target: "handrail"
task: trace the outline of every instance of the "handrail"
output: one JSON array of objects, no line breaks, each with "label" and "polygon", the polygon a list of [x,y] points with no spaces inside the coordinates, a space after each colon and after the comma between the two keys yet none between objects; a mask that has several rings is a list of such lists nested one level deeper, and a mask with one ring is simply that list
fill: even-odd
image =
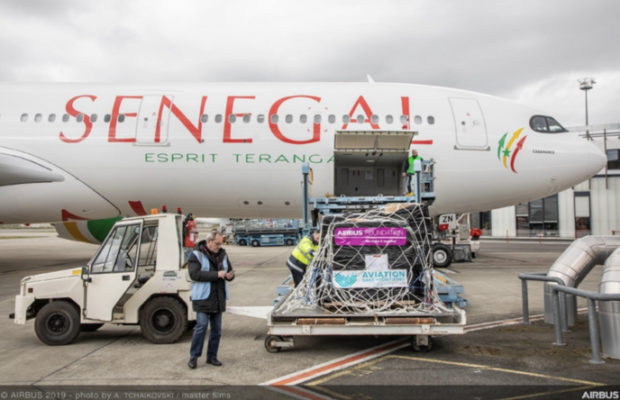
[{"label": "handrail", "polygon": [[[522,305],[523,323],[526,325],[530,325],[529,316],[528,289],[527,284],[527,280],[549,282],[554,282],[560,285],[564,286],[564,282],[558,277],[548,277],[546,272],[541,273],[522,273],[517,276],[521,279],[522,287]],[[566,298],[564,294],[562,294],[560,304],[560,320],[563,331],[567,331],[566,304]]]},{"label": "handrail", "polygon": [[559,307],[559,294],[560,292],[586,298],[588,302],[588,315],[590,338],[592,353],[592,359],[588,361],[593,364],[600,364],[604,363],[600,355],[600,335],[598,325],[598,314],[596,310],[596,305],[595,301],[616,301],[620,300],[620,293],[616,293],[610,294],[588,291],[560,285],[556,285],[552,287],[552,292],[554,312],[554,321],[556,340],[555,345],[564,345],[561,330],[558,323]]}]

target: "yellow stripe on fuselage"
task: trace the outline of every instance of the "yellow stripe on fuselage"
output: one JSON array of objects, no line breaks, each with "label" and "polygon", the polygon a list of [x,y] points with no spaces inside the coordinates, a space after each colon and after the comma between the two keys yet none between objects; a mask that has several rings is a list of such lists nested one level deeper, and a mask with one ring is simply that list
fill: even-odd
[{"label": "yellow stripe on fuselage", "polygon": [[[510,150],[512,145],[517,139],[524,128],[521,128],[514,132],[510,140],[506,146],[506,150]],[[506,169],[507,167],[508,169],[507,162],[508,156],[504,154],[503,159],[503,163]]]}]

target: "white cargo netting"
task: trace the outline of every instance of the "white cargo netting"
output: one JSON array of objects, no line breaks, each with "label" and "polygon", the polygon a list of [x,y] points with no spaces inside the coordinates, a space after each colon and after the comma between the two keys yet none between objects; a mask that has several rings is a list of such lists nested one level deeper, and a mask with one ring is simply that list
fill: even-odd
[{"label": "white cargo netting", "polygon": [[440,300],[432,285],[431,242],[431,223],[426,206],[408,203],[391,205],[383,209],[377,209],[363,213],[340,216],[325,215],[321,227],[321,244],[301,283],[274,310],[273,316],[294,316],[341,315],[364,316],[389,315],[416,315],[427,316],[451,311]]}]

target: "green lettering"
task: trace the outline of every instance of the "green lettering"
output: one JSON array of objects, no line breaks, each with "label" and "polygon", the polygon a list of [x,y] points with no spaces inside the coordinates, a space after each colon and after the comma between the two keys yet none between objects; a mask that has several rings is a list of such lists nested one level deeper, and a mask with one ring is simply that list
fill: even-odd
[{"label": "green lettering", "polygon": [[265,162],[267,163],[271,163],[271,155],[269,154],[259,154],[259,163]]},{"label": "green lettering", "polygon": [[293,154],[293,163],[302,162],[300,163],[306,162],[306,156],[305,154],[300,156],[296,154]]},{"label": "green lettering", "polygon": [[186,162],[188,162],[189,164],[190,161],[199,162],[198,159],[198,154],[194,153],[187,153],[186,156]]},{"label": "green lettering", "polygon": [[172,153],[171,158],[171,162],[174,162],[180,160],[184,158],[183,154],[179,153]]},{"label": "green lettering", "polygon": [[155,161],[151,158],[154,156],[154,153],[145,153],[145,162],[149,163],[153,163]]},{"label": "green lettering", "polygon": [[163,163],[165,163],[169,161],[168,159],[168,155],[165,153],[158,153],[157,156],[158,162]]},{"label": "green lettering", "polygon": [[273,162],[276,163],[280,162],[289,163],[289,161],[286,157],[285,155],[281,154],[276,158],[277,159]]},{"label": "green lettering", "polygon": [[235,162],[238,163],[239,163],[239,158],[241,155],[242,154],[233,153],[233,155],[235,158]]},{"label": "green lettering", "polygon": [[308,161],[311,163],[320,163],[324,160],[323,159],[319,154],[313,154],[309,156]]},{"label": "green lettering", "polygon": [[333,154],[327,161],[327,163],[333,163],[334,159],[334,158]]},{"label": "green lettering", "polygon": [[255,159],[254,161],[255,154],[251,153],[246,153],[245,158],[245,162],[248,163],[255,163]]}]

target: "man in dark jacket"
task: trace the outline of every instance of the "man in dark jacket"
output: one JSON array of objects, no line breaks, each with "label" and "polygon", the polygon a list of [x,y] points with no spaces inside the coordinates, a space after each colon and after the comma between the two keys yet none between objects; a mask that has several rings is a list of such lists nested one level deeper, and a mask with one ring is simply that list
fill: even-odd
[{"label": "man in dark jacket", "polygon": [[226,308],[227,293],[226,282],[234,279],[234,272],[225,251],[222,247],[224,238],[219,231],[211,231],[207,237],[206,241],[199,242],[194,251],[190,255],[188,261],[188,271],[192,280],[191,295],[193,310],[197,313],[196,322],[191,343],[189,368],[196,368],[197,359],[201,356],[207,329],[209,322],[211,327],[207,351],[207,363],[216,366],[223,365],[217,358],[218,349],[221,336],[222,314]]}]

